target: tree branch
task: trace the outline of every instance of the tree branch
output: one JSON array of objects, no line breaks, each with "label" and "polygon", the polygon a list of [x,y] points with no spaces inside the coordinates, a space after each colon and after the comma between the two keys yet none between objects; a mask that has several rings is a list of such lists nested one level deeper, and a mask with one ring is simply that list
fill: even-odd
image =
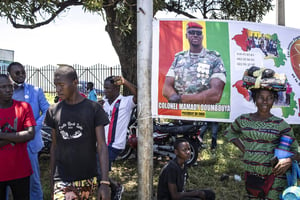
[{"label": "tree branch", "polygon": [[192,18],[197,18],[196,16],[192,15],[191,14],[179,9],[174,7],[167,4],[165,4],[165,9],[171,12],[174,12],[178,14],[181,14],[187,17]]},{"label": "tree branch", "polygon": [[[73,1],[67,1],[60,3],[59,3],[56,5],[58,9],[53,13],[51,15],[48,19],[41,22],[36,23],[32,24],[20,24],[15,21],[12,16],[8,15],[7,17],[15,29],[16,28],[33,29],[50,23],[52,21],[62,12],[67,8],[71,6],[82,6],[83,4],[82,2],[75,0]],[[37,11],[36,8],[34,9],[35,13]]]}]

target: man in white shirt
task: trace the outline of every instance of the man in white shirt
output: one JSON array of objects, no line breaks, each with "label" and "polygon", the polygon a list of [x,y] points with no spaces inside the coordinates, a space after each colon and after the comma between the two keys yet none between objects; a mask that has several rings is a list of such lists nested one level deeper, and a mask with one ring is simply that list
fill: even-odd
[{"label": "man in white shirt", "polygon": [[[109,168],[111,171],[111,165],[112,163],[122,151],[125,147],[126,143],[126,139],[128,124],[130,120],[132,110],[136,106],[137,98],[137,90],[135,86],[131,83],[121,76],[111,76],[106,78],[104,82],[104,102],[103,107],[111,123],[105,126],[105,130],[106,142],[108,146],[109,158]],[[115,183],[111,180],[111,185],[112,193],[115,193],[114,199],[120,199],[122,193],[124,189],[122,185]],[[132,95],[128,96],[124,96],[120,94],[120,86],[123,85],[128,88]]]}]

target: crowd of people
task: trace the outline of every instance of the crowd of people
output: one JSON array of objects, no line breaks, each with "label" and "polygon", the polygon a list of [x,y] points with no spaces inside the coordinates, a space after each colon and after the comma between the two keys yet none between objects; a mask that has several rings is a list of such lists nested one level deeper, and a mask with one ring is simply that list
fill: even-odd
[{"label": "crowd of people", "polygon": [[[8,193],[12,193],[14,200],[43,200],[43,191],[41,186],[38,153],[44,145],[41,136],[41,127],[45,124],[52,129],[51,133],[52,141],[50,153],[50,168],[51,194],[53,200],[78,199],[89,199],[96,195],[98,200],[121,199],[124,188],[122,184],[113,180],[109,175],[113,163],[125,147],[126,141],[127,128],[132,112],[137,102],[137,87],[121,76],[109,76],[104,81],[104,96],[99,102],[92,82],[88,82],[87,87],[88,92],[87,97],[80,93],[77,86],[79,82],[76,71],[71,65],[60,65],[54,73],[54,84],[56,88],[57,98],[54,104],[49,105],[41,88],[36,87],[25,82],[26,72],[22,63],[14,62],[7,67],[7,74],[0,74],[0,199],[8,199]],[[248,199],[260,199],[279,200],[283,190],[288,186],[285,173],[290,170],[293,162],[300,161],[299,154],[299,146],[291,127],[287,122],[271,113],[272,106],[278,99],[278,92],[283,91],[285,87],[278,91],[278,87],[256,85],[245,85],[250,92],[257,110],[253,113],[241,114],[226,130],[223,135],[238,148],[243,154],[242,162],[245,170],[245,182]],[[220,54],[202,48],[202,26],[194,22],[188,23],[186,36],[190,42],[191,47],[190,51],[177,54],[173,63],[167,75],[163,93],[169,102],[187,102],[201,104],[214,104],[220,101],[226,79],[226,74]],[[186,161],[190,158],[191,150],[189,142],[182,138],[178,138],[174,143],[174,152],[176,157],[168,162],[161,170],[158,181],[157,200],[191,200],[195,199],[214,200],[217,195],[211,188],[187,189],[186,184],[189,177]],[[217,146],[218,122],[208,122],[202,128],[200,137],[203,138],[208,126],[212,127],[212,136],[211,149],[215,150]],[[194,69],[186,74],[181,74],[181,70],[191,59],[195,65]],[[132,94],[124,97],[120,92],[120,86],[125,86]],[[192,78],[195,76],[204,79],[200,80]],[[187,80],[192,84],[186,85]]]},{"label": "crowd of people", "polygon": [[[0,172],[0,199],[8,199],[7,195],[10,189],[15,200],[28,199],[39,200],[44,198],[39,174],[38,153],[43,146],[40,132],[43,122],[52,129],[52,143],[50,155],[51,193],[53,199],[89,199],[92,195],[102,199],[120,199],[124,188],[121,183],[112,180],[109,176],[112,164],[125,146],[127,126],[130,119],[130,114],[137,101],[137,91],[135,86],[121,76],[111,76],[106,78],[104,82],[104,96],[103,101],[97,101],[81,95],[77,88],[78,80],[77,74],[74,68],[68,65],[59,66],[54,74],[54,82],[59,99],[57,103],[49,105],[41,88],[25,83],[26,73],[23,65],[17,62],[12,62],[8,67],[8,75],[0,74],[0,124],[1,128],[0,137],[0,158],[3,162]],[[278,91],[261,87],[255,88],[249,86],[253,101],[257,108],[257,112],[244,114],[238,117],[225,131],[225,137],[240,149],[243,154],[242,160],[245,171],[245,183],[249,199],[278,199],[287,185],[285,174],[291,167],[293,160],[299,160],[298,148],[299,146],[292,129],[288,123],[271,113],[271,108],[278,98]],[[210,189],[186,190],[186,184],[188,177],[188,170],[185,163],[189,158],[191,153],[190,144],[185,139],[177,139],[174,144],[175,159],[169,161],[162,169],[159,177],[157,199],[216,199],[216,193]],[[218,123],[209,122],[202,128],[201,135],[202,139],[208,126],[213,129],[211,149],[216,149],[217,143]],[[288,138],[289,143],[281,150],[291,152],[289,156],[277,158],[277,163],[273,163],[273,156],[283,147],[279,145],[282,138]],[[121,84],[128,88],[132,95],[124,96],[119,93]],[[93,84],[88,84],[89,93],[93,92]],[[263,179],[264,185],[257,186]]]},{"label": "crowd of people", "polygon": [[[120,199],[124,188],[121,184],[114,181],[108,175],[113,162],[124,147],[126,142],[126,129],[130,118],[130,114],[136,103],[136,87],[121,76],[109,76],[105,81],[103,103],[98,101],[92,82],[87,83],[88,96],[78,91],[78,77],[74,67],[67,65],[60,65],[54,73],[54,82],[57,94],[54,104],[49,105],[41,88],[25,83],[26,73],[24,66],[20,63],[14,62],[7,67],[8,74],[0,74],[0,158],[2,163],[0,173],[0,199],[9,199],[10,192],[15,200],[43,200],[43,193],[40,176],[38,153],[43,148],[43,142],[41,136],[41,128],[44,124],[52,128],[51,135],[52,139],[50,155],[50,175],[52,199],[88,199],[94,196],[103,199]],[[120,94],[120,85],[126,86],[132,92],[133,96],[124,96]]]},{"label": "crowd of people", "polygon": [[253,35],[248,37],[247,42],[247,50],[249,51],[252,49],[257,48],[261,50],[264,54],[265,56],[269,56],[271,54],[276,57],[278,57],[277,40],[275,40],[270,37],[269,38],[263,35],[262,33],[258,38],[258,36],[253,34]]}]

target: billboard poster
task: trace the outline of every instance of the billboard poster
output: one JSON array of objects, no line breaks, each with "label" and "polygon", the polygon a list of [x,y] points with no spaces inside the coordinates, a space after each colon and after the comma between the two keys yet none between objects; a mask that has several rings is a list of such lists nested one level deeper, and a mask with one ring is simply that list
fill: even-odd
[{"label": "billboard poster", "polygon": [[[285,74],[288,82],[288,91],[279,93],[279,101],[273,106],[272,113],[283,118],[290,124],[300,124],[300,113],[299,109],[300,97],[300,30],[286,27],[258,23],[235,21],[195,20],[186,19],[180,20],[161,20],[154,19],[153,24],[153,47],[152,70],[152,111],[153,117],[189,120],[209,121],[232,122],[235,118],[244,113],[255,112],[256,108],[247,89],[242,86],[242,80],[245,70],[253,66],[272,70],[279,74]],[[204,51],[200,52],[200,61],[194,62],[193,57],[193,49],[202,44]],[[199,41],[190,35],[201,36]]]}]

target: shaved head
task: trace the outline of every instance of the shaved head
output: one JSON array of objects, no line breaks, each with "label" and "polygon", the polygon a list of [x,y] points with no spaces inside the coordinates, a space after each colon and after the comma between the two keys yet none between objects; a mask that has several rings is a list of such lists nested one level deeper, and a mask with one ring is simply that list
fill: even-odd
[{"label": "shaved head", "polygon": [[57,68],[54,75],[57,76],[63,76],[69,80],[72,81],[78,79],[78,77],[76,71],[72,66],[68,65],[59,65],[59,68]]}]

